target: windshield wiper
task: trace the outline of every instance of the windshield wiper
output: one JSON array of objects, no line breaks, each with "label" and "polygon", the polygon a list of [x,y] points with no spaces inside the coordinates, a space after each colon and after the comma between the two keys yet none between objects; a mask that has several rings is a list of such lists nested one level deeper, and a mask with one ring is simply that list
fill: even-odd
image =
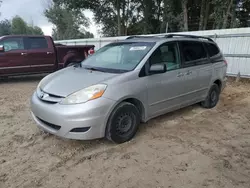
[{"label": "windshield wiper", "polygon": [[91,67],[84,67],[85,69],[93,71],[106,72],[102,70],[97,68]]},{"label": "windshield wiper", "polygon": [[84,67],[84,69],[91,70],[92,71],[96,71],[110,73],[119,74],[129,72],[129,70],[114,69],[106,68],[92,67]]}]

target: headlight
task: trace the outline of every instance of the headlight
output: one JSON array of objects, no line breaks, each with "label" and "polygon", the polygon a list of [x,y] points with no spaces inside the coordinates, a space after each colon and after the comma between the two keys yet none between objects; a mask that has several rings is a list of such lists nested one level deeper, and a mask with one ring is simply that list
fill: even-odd
[{"label": "headlight", "polygon": [[70,95],[61,101],[60,104],[66,105],[73,104],[85,103],[85,102],[99,98],[103,95],[107,87],[107,85],[103,84],[97,84],[81,90],[74,93]]}]

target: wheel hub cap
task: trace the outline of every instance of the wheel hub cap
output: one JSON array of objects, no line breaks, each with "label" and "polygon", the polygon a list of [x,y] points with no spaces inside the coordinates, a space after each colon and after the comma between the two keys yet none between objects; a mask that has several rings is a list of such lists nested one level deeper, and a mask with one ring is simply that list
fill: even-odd
[{"label": "wheel hub cap", "polygon": [[217,97],[216,96],[216,92],[214,90],[211,94],[211,101],[214,102],[216,101]]},{"label": "wheel hub cap", "polygon": [[132,119],[130,115],[128,114],[124,114],[118,118],[117,125],[117,131],[121,134],[127,133],[131,128],[132,126]]}]

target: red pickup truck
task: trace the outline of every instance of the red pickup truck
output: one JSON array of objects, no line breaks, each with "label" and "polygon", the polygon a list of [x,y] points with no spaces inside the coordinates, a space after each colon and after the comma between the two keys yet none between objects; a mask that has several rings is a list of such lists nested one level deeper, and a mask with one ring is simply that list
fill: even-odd
[{"label": "red pickup truck", "polygon": [[9,36],[4,36],[0,37],[0,77],[6,77],[6,76],[30,74],[43,73],[49,73],[82,61],[89,55],[89,51],[93,51],[95,46],[93,45],[85,45],[71,46],[59,44],[55,44],[50,36],[32,36],[22,35],[16,36],[11,35]]}]

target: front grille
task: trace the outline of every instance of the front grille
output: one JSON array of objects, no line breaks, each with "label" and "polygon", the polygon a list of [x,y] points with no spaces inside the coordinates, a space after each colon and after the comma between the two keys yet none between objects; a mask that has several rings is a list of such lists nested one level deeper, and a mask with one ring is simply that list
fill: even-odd
[{"label": "front grille", "polygon": [[48,93],[49,96],[55,98],[64,98],[62,97],[57,95],[51,94]]},{"label": "front grille", "polygon": [[40,90],[38,90],[37,93],[38,98],[42,101],[50,104],[55,104],[60,102],[64,97],[48,93],[44,91]]},{"label": "front grille", "polygon": [[45,121],[37,117],[37,119],[47,126],[51,128],[56,130],[60,130],[61,126],[55,125]]}]

